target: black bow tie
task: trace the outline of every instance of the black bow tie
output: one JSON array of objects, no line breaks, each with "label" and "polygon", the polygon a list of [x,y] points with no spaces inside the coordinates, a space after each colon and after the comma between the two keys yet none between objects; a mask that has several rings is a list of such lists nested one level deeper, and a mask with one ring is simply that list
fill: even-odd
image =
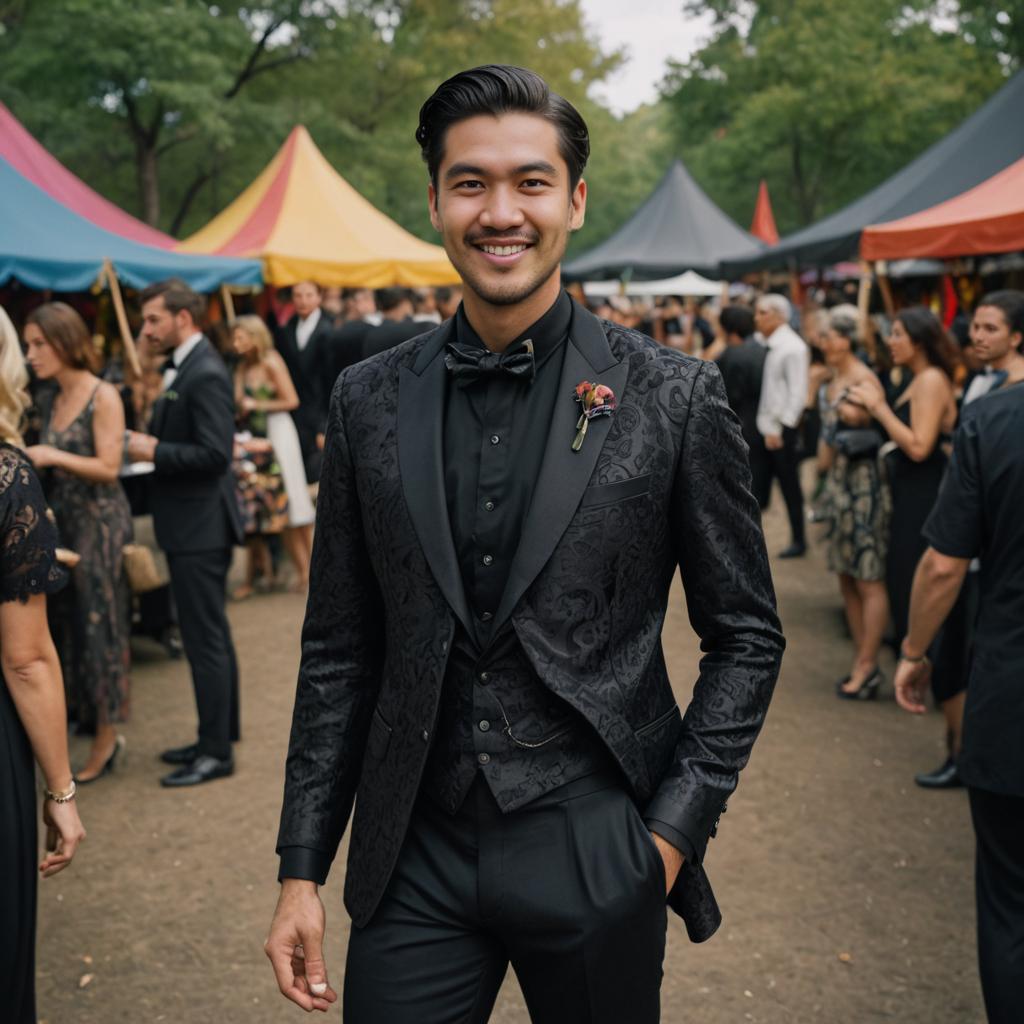
[{"label": "black bow tie", "polygon": [[527,339],[502,353],[495,353],[483,347],[450,343],[445,358],[445,366],[459,385],[465,386],[483,377],[494,374],[507,374],[531,383],[535,374],[534,348],[531,340]]},{"label": "black bow tie", "polygon": [[173,355],[165,359],[161,365],[160,369],[161,375],[172,369],[177,369],[175,364]]}]

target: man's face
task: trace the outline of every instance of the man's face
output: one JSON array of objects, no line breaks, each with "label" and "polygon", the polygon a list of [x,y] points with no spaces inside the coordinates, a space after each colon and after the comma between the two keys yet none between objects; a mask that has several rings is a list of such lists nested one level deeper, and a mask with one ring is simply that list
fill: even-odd
[{"label": "man's face", "polygon": [[154,351],[165,353],[175,348],[194,332],[194,327],[188,314],[183,311],[175,315],[168,310],[163,296],[158,296],[144,303],[142,310],[143,321],[142,336]]},{"label": "man's face", "polygon": [[447,130],[444,157],[438,169],[437,187],[429,186],[431,221],[440,234],[448,256],[468,288],[486,302],[498,307],[524,302],[556,273],[565,251],[570,232],[583,225],[587,187],[582,180],[570,191],[568,167],[559,152],[557,128],[545,119],[531,114],[511,113],[499,117],[479,115],[457,123]]},{"label": "man's face", "polygon": [[759,304],[755,308],[754,317],[756,329],[766,338],[768,337],[783,323],[783,319],[777,311]]},{"label": "man's face", "polygon": [[298,315],[304,319],[314,312],[321,305],[321,295],[316,285],[311,282],[300,282],[292,287],[292,300]]},{"label": "man's face", "polygon": [[1021,333],[1011,331],[1005,315],[1000,308],[993,306],[979,306],[972,319],[970,333],[973,348],[978,358],[984,363],[991,366],[1001,363],[1021,345]]}]

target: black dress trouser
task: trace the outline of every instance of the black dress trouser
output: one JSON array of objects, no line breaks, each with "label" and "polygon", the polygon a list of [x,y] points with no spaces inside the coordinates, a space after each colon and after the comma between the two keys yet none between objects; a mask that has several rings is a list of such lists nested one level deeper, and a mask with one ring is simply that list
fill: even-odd
[{"label": "black dress trouser", "polygon": [[488,1019],[509,963],[514,966],[533,1024],[656,1024],[660,1015],[660,989],[667,923],[662,859],[634,804],[616,779],[592,776],[569,783],[514,812],[502,815],[485,782],[479,776],[459,813],[450,815],[428,798],[420,796],[399,860],[383,900],[368,925],[351,930],[345,976],[344,1017],[346,1024],[484,1024]]},{"label": "black dress trouser", "polygon": [[804,504],[799,475],[800,457],[800,431],[795,428],[784,427],[782,432],[783,444],[782,449],[770,450],[762,445],[750,448],[750,461],[752,476],[752,489],[760,508],[764,510],[769,504],[773,478],[778,480],[787,511],[793,544],[805,544]]},{"label": "black dress trouser", "polygon": [[238,667],[225,607],[226,579],[231,562],[232,548],[211,551],[168,554],[168,563],[184,650],[191,669],[199,720],[198,741],[200,754],[226,759],[231,756],[231,743],[240,738]]},{"label": "black dress trouser", "polygon": [[977,841],[976,862],[976,891],[979,965],[982,987],[989,1024],[1019,1024],[1024,1018],[1024,797],[999,794],[971,787],[969,791],[971,812]]}]

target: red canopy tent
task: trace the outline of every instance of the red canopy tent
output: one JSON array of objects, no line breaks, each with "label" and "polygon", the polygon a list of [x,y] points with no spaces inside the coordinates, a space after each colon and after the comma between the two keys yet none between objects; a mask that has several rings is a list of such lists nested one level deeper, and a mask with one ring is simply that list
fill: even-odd
[{"label": "red canopy tent", "polygon": [[763,178],[760,182],[757,197],[750,233],[770,246],[778,243],[779,237],[774,218],[766,182]]},{"label": "red canopy tent", "polygon": [[167,249],[177,246],[176,240],[128,214],[90,188],[52,156],[24,127],[4,104],[0,102],[0,159],[6,160],[15,170],[60,203],[94,224],[114,234],[145,244]]},{"label": "red canopy tent", "polygon": [[953,258],[1024,250],[1024,157],[973,188],[937,205],[901,219],[868,227],[861,235],[861,256],[868,260],[912,258]]}]

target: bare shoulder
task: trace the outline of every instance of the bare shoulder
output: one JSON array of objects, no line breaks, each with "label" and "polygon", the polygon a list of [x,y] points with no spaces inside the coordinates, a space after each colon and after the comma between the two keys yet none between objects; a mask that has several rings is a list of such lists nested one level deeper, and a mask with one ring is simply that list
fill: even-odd
[{"label": "bare shoulder", "polygon": [[914,382],[914,396],[928,397],[930,399],[944,398],[952,394],[952,386],[946,374],[936,366],[929,366],[918,373]]},{"label": "bare shoulder", "polygon": [[107,381],[100,380],[97,387],[94,400],[94,407],[100,411],[107,412],[115,408],[123,408],[120,393],[115,385]]}]

